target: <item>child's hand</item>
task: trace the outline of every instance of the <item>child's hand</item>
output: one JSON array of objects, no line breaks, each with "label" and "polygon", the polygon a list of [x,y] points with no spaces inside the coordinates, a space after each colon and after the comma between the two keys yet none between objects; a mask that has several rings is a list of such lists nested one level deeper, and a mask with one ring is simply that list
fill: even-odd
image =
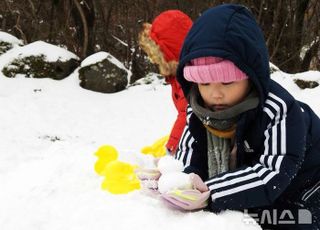
[{"label": "child's hand", "polygon": [[210,192],[207,186],[197,174],[191,173],[190,175],[189,173],[191,183],[193,188],[194,189],[174,189],[161,194],[162,198],[171,206],[178,209],[187,210],[194,210],[201,209],[207,206],[208,204],[208,200],[210,196]]},{"label": "child's hand", "polygon": [[157,169],[151,169],[139,168],[135,170],[135,173],[140,181],[143,188],[151,190],[157,190],[158,188],[158,181],[161,175],[160,171]]},{"label": "child's hand", "polygon": [[196,189],[200,191],[200,192],[204,192],[209,191],[209,189],[205,183],[203,181],[200,176],[194,173],[190,173],[189,176],[190,174],[190,179],[194,189]]},{"label": "child's hand", "polygon": [[207,206],[208,204],[208,199],[210,195],[209,191],[204,192],[200,192],[200,191],[196,189],[188,190],[183,190],[175,189],[162,194],[161,195],[161,196],[165,202],[166,202],[172,207],[178,209],[187,210],[189,211],[201,209]]}]

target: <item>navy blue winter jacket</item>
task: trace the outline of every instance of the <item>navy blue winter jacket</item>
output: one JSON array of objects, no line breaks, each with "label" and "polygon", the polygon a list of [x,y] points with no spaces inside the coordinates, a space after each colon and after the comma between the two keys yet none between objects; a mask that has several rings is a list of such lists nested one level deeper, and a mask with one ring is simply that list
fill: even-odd
[{"label": "navy blue winter jacket", "polygon": [[183,67],[191,60],[198,57],[209,56],[219,57],[230,60],[239,68],[249,76],[259,94],[259,106],[255,109],[242,114],[237,124],[236,136],[237,154],[237,166],[235,170],[220,174],[208,179],[207,144],[206,131],[200,120],[192,112],[189,106],[188,117],[188,122],[183,134],[176,157],[184,162],[186,172],[194,172],[201,176],[210,189],[212,201],[209,206],[212,211],[219,211],[228,209],[239,210],[273,205],[280,200],[298,200],[309,196],[303,196],[303,192],[311,193],[320,187],[320,121],[316,114],[305,104],[297,101],[283,88],[278,84],[270,79],[268,54],[263,35],[252,14],[244,7],[238,5],[226,4],[207,10],[194,24],[186,38],[181,52],[180,61],[177,72],[177,78],[183,89],[185,95],[187,98],[192,83],[185,80],[183,76]]}]

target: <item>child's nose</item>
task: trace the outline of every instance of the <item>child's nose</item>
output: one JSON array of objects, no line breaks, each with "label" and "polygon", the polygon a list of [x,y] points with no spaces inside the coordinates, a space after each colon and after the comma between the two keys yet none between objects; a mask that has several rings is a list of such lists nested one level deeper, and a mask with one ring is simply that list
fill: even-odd
[{"label": "child's nose", "polygon": [[216,99],[221,99],[223,97],[223,93],[220,86],[217,84],[212,84],[211,89],[211,98]]}]

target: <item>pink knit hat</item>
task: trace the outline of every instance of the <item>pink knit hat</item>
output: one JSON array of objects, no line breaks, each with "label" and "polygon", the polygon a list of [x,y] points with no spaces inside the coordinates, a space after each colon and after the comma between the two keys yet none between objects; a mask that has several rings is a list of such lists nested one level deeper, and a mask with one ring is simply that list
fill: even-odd
[{"label": "pink knit hat", "polygon": [[249,77],[236,66],[231,61],[217,57],[202,57],[191,60],[190,64],[185,66],[183,70],[185,79],[192,82],[199,83],[205,83],[220,82],[225,83],[242,80],[247,79]]}]

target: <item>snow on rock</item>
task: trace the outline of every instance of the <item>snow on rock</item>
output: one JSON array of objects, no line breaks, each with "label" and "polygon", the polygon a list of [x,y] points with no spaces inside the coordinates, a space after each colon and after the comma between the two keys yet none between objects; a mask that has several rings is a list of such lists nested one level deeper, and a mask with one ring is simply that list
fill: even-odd
[{"label": "snow on rock", "polygon": [[274,73],[275,72],[280,71],[280,70],[277,66],[270,62],[269,63],[270,73]]},{"label": "snow on rock", "polygon": [[104,51],[101,51],[91,55],[86,58],[81,62],[80,67],[83,67],[95,64],[104,60],[104,59],[108,59],[108,60],[119,68],[124,70],[127,71],[128,75],[128,79],[130,83],[130,78],[132,74],[120,61],[109,53]]},{"label": "snow on rock", "polygon": [[[17,47],[13,48],[2,55],[0,57],[0,70],[9,65],[16,59],[23,59],[24,57],[35,56],[43,56],[45,61],[51,62],[62,61],[67,61],[71,59],[74,59],[79,60],[79,57],[77,56],[73,53],[65,49],[42,41],[37,41],[21,47]],[[3,75],[1,71],[0,73],[2,75]]]},{"label": "snow on rock", "polygon": [[293,74],[293,79],[299,79],[307,81],[315,81],[319,83],[320,83],[320,72],[318,71],[308,71],[306,72]]},{"label": "snow on rock", "polygon": [[28,56],[38,56],[43,55],[46,57],[46,61],[50,62],[54,62],[59,60],[62,61],[66,61],[72,59],[79,59],[79,57],[73,53],[63,48],[41,41],[36,41],[34,42],[29,44],[22,47],[17,48],[11,53],[15,53],[18,54],[20,58],[22,58]]},{"label": "snow on rock", "polygon": [[1,31],[0,32],[0,41],[1,41],[12,44],[14,46],[18,46],[23,45],[23,42],[14,36],[8,33]]},{"label": "snow on rock", "polygon": [[[83,67],[88,66],[94,64],[95,64],[102,61],[110,56],[111,58],[109,59],[113,60],[113,59],[109,53],[102,51],[100,51],[85,58],[81,63],[80,67]],[[119,64],[120,68],[124,68],[123,64],[117,60],[115,62]]]},{"label": "snow on rock", "polygon": [[190,179],[190,175],[182,172],[171,172],[163,174],[162,175],[158,182],[158,188],[160,193],[162,194],[174,189],[192,189],[192,184]]},{"label": "snow on rock", "polygon": [[294,74],[290,74],[280,71],[279,71],[272,73],[271,78],[277,82],[283,87],[298,100],[303,102],[307,104],[315,111],[318,116],[320,116],[320,104],[317,100],[318,97],[319,99],[320,91],[320,86],[310,89],[309,88],[305,89],[300,89],[294,81],[295,79],[299,79],[309,81],[315,81],[319,83],[320,83],[320,72],[318,71],[310,71],[299,73]]},{"label": "snow on rock", "polygon": [[158,163],[158,168],[162,175],[163,174],[173,172],[180,172],[182,171],[184,167],[182,162],[173,158],[172,156],[165,156],[161,158],[160,159]]},{"label": "snow on rock", "polygon": [[150,84],[148,85],[153,85],[158,86],[156,85],[163,84],[163,85],[167,84],[164,77],[159,74],[155,73],[149,73],[144,77],[138,80],[131,84],[131,86],[141,85]]}]

